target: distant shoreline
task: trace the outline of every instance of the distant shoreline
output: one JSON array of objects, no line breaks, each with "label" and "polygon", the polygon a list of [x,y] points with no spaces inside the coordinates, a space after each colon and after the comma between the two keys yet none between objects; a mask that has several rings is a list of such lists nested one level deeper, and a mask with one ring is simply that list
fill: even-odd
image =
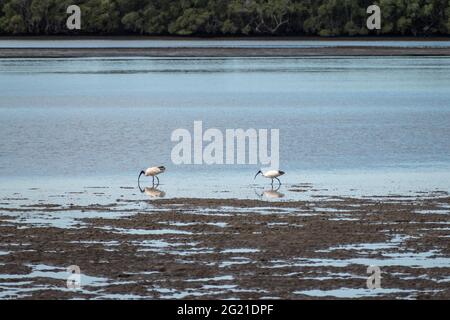
[{"label": "distant shoreline", "polygon": [[308,36],[230,36],[229,37],[223,36],[153,36],[119,35],[100,36],[94,35],[52,35],[44,36],[40,35],[36,36],[30,35],[18,36],[0,35],[0,41],[5,40],[79,40],[162,40],[185,41],[193,40],[200,41],[222,40],[235,41],[285,41],[289,40],[294,41],[373,41],[421,41],[425,42],[430,41],[450,41],[450,36],[435,36],[423,37],[401,36],[360,36],[352,37],[348,36],[332,37]]},{"label": "distant shoreline", "polygon": [[402,47],[352,46],[347,46],[343,47],[303,48],[206,48],[199,47],[193,48],[185,48],[181,47],[173,48],[0,48],[0,58],[74,58],[97,57],[209,57],[309,57],[332,56],[450,56],[450,48],[424,48]]}]

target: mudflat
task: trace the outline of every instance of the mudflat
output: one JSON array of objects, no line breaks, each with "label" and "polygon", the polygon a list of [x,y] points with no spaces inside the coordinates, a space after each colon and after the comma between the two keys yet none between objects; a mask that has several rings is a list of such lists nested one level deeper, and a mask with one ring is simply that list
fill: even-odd
[{"label": "mudflat", "polygon": [[342,47],[306,48],[210,48],[206,47],[186,48],[0,48],[0,58],[61,58],[94,57],[297,57],[320,56],[450,56],[450,48],[429,48],[399,47],[355,46],[346,46]]},{"label": "mudflat", "polygon": [[[325,196],[305,201],[273,201],[222,199],[168,199],[140,200],[120,198],[109,204],[76,205],[41,202],[21,205],[14,204],[16,199],[2,199],[0,206],[0,298],[53,299],[61,298],[102,299],[128,298],[135,299],[206,298],[223,299],[228,298],[251,299],[377,298],[450,299],[450,264],[449,227],[450,196],[444,191],[407,196],[364,197],[356,198]],[[81,270],[81,289],[66,288],[66,267],[77,264]],[[367,269],[372,264],[381,269],[381,289],[367,289]]]}]

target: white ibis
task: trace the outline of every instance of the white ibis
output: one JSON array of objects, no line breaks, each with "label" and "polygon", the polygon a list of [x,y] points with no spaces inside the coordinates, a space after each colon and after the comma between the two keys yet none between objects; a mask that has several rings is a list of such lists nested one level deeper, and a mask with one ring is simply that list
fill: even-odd
[{"label": "white ibis", "polygon": [[163,166],[159,166],[157,167],[153,167],[147,168],[144,172],[144,170],[141,171],[138,178],[138,183],[139,185],[139,180],[141,176],[141,175],[150,176],[152,177],[152,182],[154,186],[154,180],[156,176],[157,181],[158,186],[159,184],[159,179],[157,176],[158,175],[164,172],[167,169]]},{"label": "white ibis", "polygon": [[266,178],[268,178],[272,180],[271,183],[273,186],[273,180],[276,179],[279,183],[281,186],[281,181],[277,178],[280,176],[284,175],[285,173],[284,171],[278,170],[270,170],[264,173],[260,170],[255,174],[254,180],[260,174]]}]

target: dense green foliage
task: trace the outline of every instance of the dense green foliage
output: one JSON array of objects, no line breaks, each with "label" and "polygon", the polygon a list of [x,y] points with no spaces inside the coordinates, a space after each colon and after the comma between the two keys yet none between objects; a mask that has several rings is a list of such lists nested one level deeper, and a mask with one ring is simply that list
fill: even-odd
[{"label": "dense green foliage", "polygon": [[[450,35],[450,0],[270,0],[178,0],[174,1],[162,0],[0,0],[0,34],[131,34],[158,35],[314,35],[326,36],[380,34],[393,35]],[[65,24],[67,18],[66,9],[71,4],[80,5],[82,12],[82,29],[78,31],[68,31]],[[365,9],[372,4],[380,5],[382,14],[382,31],[368,31],[366,27],[367,14]]]}]

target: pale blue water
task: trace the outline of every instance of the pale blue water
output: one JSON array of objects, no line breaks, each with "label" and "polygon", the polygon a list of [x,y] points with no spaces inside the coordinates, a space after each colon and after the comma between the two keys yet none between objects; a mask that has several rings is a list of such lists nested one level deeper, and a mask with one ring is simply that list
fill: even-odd
[{"label": "pale blue water", "polygon": [[314,188],[325,194],[401,194],[437,190],[450,191],[450,58],[441,57],[357,58],[254,58],[200,59],[100,58],[78,59],[0,59],[0,197],[6,197],[16,192],[27,197],[45,199],[50,194],[78,191],[90,186],[109,186],[107,194],[113,199],[121,195],[135,198],[138,191],[119,187],[135,187],[139,170],[152,165],[165,165],[168,170],[161,177],[161,187],[168,197],[233,197],[254,198],[270,185],[262,178],[252,181],[259,165],[233,166],[175,166],[169,156],[175,143],[170,141],[171,132],[179,127],[193,131],[193,120],[202,120],[204,128],[234,129],[239,128],[280,128],[280,168],[287,172],[281,191],[287,199],[297,199],[305,194],[289,191],[290,186],[299,183],[312,183]]}]

